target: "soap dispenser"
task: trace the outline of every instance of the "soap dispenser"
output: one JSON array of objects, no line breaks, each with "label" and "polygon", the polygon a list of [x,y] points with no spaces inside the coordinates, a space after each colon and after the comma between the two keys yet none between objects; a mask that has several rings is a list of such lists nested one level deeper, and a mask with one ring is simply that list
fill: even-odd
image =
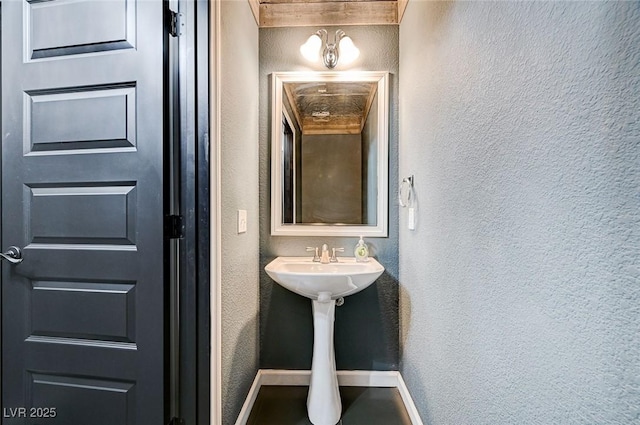
[{"label": "soap dispenser", "polygon": [[368,261],[369,253],[368,247],[367,246],[364,241],[362,236],[360,236],[358,243],[355,248],[354,253],[355,258],[357,262],[364,262]]}]

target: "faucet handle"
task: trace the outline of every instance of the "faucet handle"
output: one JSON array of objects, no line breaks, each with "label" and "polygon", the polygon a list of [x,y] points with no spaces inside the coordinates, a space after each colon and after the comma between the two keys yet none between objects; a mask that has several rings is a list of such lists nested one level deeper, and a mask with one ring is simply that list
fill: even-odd
[{"label": "faucet handle", "polygon": [[306,247],[306,250],[307,252],[314,251],[314,255],[313,260],[315,262],[320,262],[319,249],[318,247]]},{"label": "faucet handle", "polygon": [[338,262],[338,260],[336,256],[336,252],[344,252],[344,248],[342,247],[338,248],[332,248],[332,255],[330,259],[330,262]]}]

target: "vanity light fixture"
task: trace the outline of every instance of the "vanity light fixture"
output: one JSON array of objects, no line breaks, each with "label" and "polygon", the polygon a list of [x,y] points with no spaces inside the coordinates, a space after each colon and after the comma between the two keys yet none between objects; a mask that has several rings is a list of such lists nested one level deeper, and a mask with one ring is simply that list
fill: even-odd
[{"label": "vanity light fixture", "polygon": [[339,58],[342,64],[347,64],[355,60],[359,55],[359,50],[354,44],[351,38],[342,30],[338,29],[334,36],[333,43],[329,43],[328,37],[328,32],[324,29],[320,29],[310,36],[304,44],[300,47],[300,51],[304,58],[312,62],[317,62],[322,55],[324,65],[330,69],[336,67]]}]

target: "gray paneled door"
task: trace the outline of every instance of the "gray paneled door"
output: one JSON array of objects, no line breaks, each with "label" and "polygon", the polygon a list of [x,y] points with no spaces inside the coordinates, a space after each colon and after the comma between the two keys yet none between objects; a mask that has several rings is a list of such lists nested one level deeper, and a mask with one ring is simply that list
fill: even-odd
[{"label": "gray paneled door", "polygon": [[163,219],[166,206],[165,137],[165,5],[160,0],[59,0],[47,1],[11,0],[1,2],[2,28],[2,251],[14,245],[22,250],[23,260],[19,265],[2,260],[2,422],[6,424],[121,425],[160,425],[166,423],[166,265]]}]

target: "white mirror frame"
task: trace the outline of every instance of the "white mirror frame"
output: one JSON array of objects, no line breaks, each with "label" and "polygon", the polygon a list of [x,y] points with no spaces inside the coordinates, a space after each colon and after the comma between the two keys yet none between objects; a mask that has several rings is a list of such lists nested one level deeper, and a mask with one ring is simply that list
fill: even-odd
[{"label": "white mirror frame", "polygon": [[[271,141],[271,235],[278,236],[349,236],[388,237],[388,164],[389,100],[389,73],[373,71],[337,72],[276,72],[272,74]],[[377,82],[378,104],[378,146],[377,183],[378,187],[377,210],[377,221],[375,225],[309,224],[286,224],[282,222],[283,212],[283,186],[282,165],[283,161],[282,152],[281,118],[283,114],[283,83],[290,82],[315,82]]]}]

